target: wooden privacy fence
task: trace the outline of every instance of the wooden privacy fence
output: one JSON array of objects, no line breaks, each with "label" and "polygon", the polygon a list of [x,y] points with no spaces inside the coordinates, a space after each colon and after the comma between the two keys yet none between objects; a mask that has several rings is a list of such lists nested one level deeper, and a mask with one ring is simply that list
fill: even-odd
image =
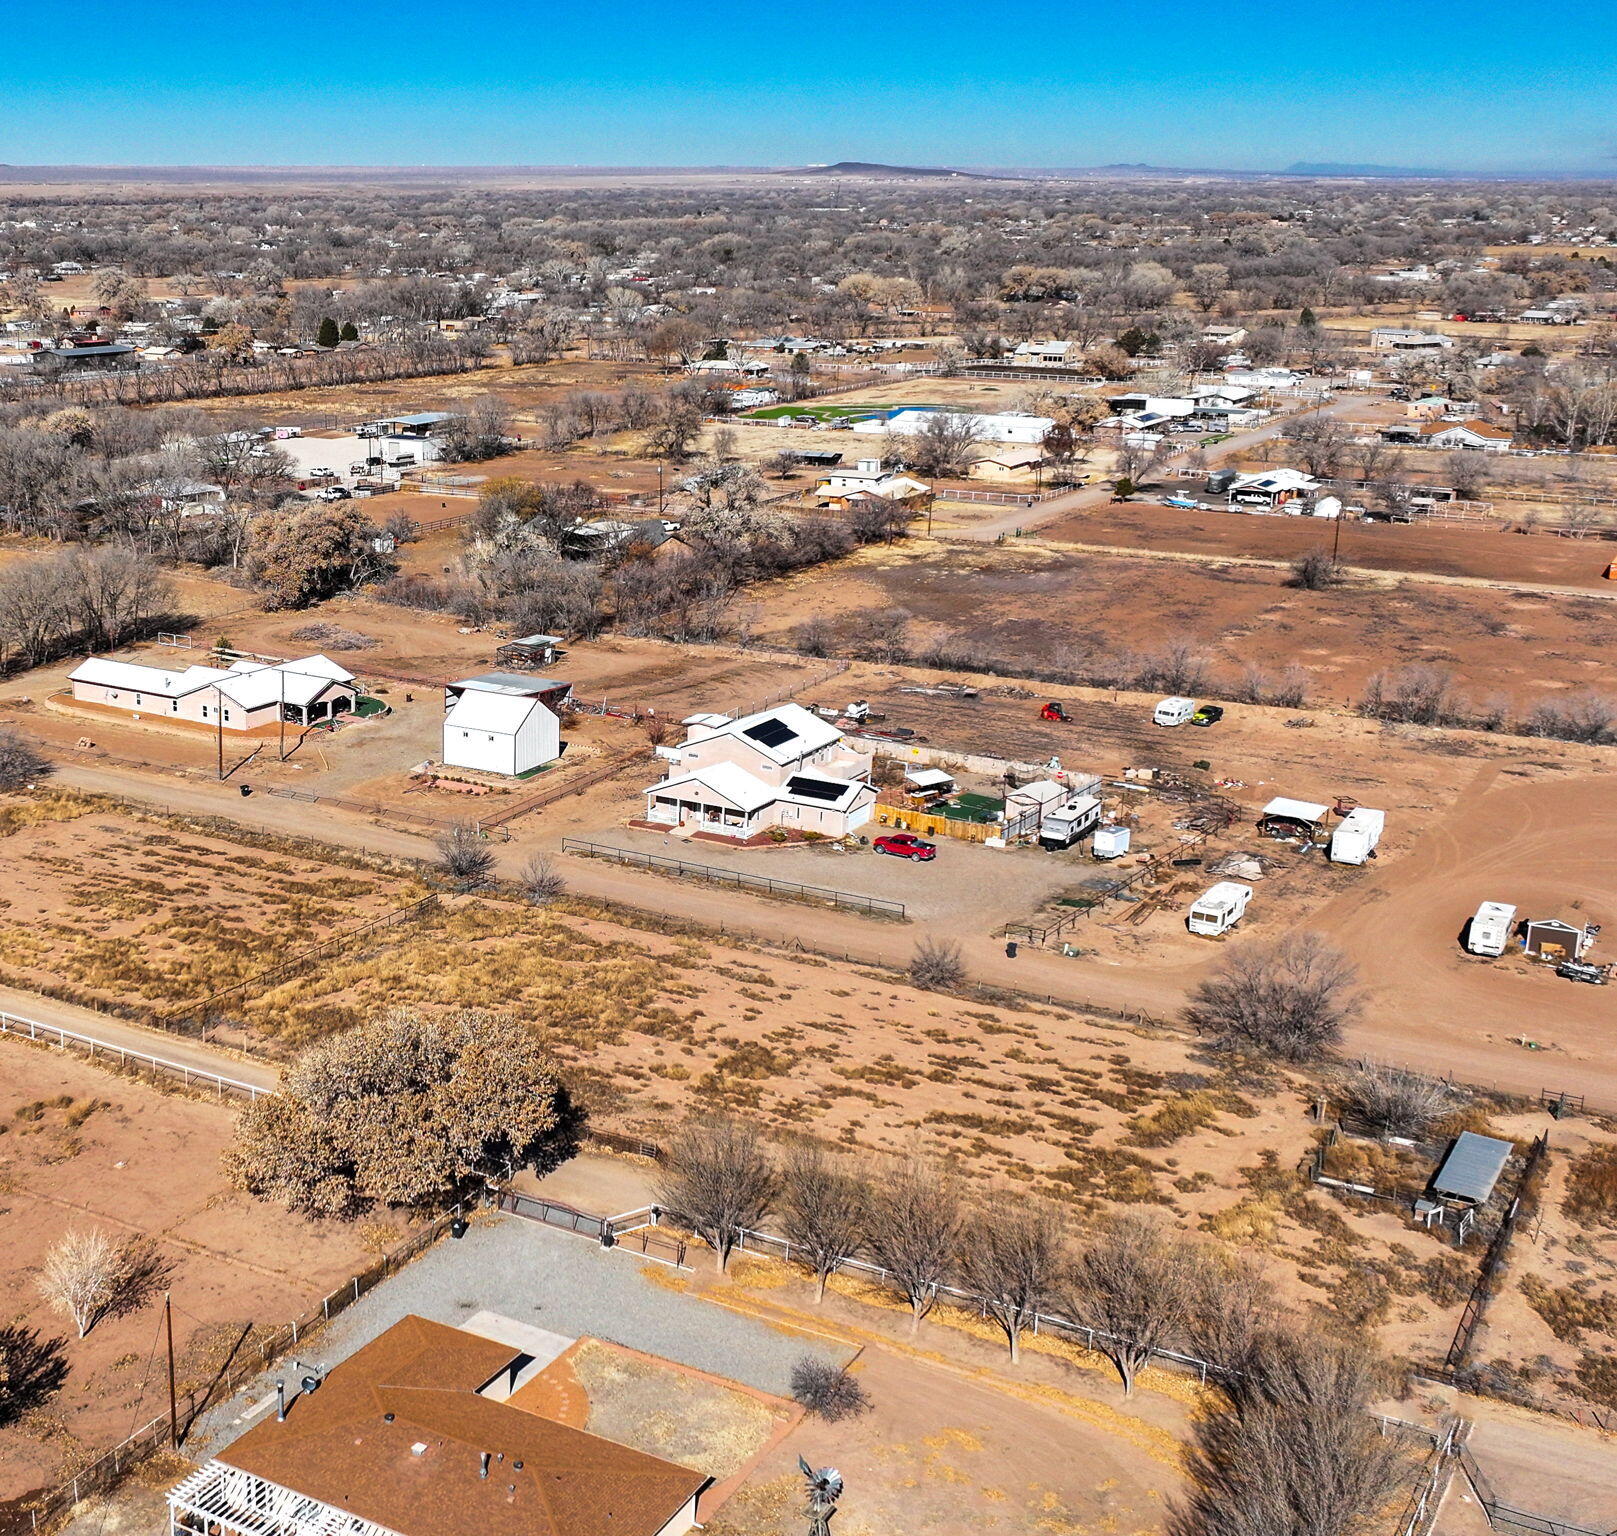
[{"label": "wooden privacy fence", "polygon": [[963,841],[981,843],[991,837],[1005,835],[1006,829],[1002,824],[982,822],[914,808],[888,805],[879,802],[875,808],[875,820],[879,826],[903,828],[929,836],[943,836]]}]

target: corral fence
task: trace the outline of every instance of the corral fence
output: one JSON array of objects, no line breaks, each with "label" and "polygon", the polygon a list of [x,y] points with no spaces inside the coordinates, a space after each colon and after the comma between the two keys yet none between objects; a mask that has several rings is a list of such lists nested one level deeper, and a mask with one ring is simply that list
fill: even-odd
[{"label": "corral fence", "polygon": [[1524,1210],[1524,1198],[1548,1151],[1549,1140],[1547,1132],[1540,1135],[1532,1144],[1508,1208],[1486,1252],[1473,1289],[1464,1306],[1441,1369],[1427,1373],[1454,1383],[1466,1364],[1512,1238]]},{"label": "corral fence", "polygon": [[1525,1533],[1529,1536],[1610,1536],[1607,1532],[1523,1510],[1500,1499],[1470,1449],[1462,1442],[1455,1446],[1456,1459],[1492,1529],[1509,1533]]},{"label": "corral fence", "polygon": [[180,1021],[194,1017],[205,1019],[211,1011],[225,1001],[278,982],[324,956],[341,950],[351,952],[356,942],[372,934],[431,916],[439,909],[440,897],[430,894],[409,905],[346,929],[228,987],[163,1014],[155,1021],[160,1028],[175,1029]]},{"label": "corral fence", "polygon": [[729,870],[571,838],[562,839],[562,851],[707,882],[813,904],[821,904],[866,915],[906,919],[907,909],[904,903],[740,871]]},{"label": "corral fence", "polygon": [[91,1061],[112,1060],[122,1067],[133,1065],[179,1081],[187,1088],[212,1088],[220,1098],[235,1097],[251,1101],[271,1094],[271,1090],[208,1070],[131,1048],[110,1044],[80,1032],[6,1012],[0,1012],[0,1033],[45,1043],[66,1050],[83,1051]]},{"label": "corral fence", "polygon": [[935,491],[935,501],[974,503],[1012,507],[1032,507],[1071,493],[1068,489],[1055,489],[1031,492],[1022,492],[1009,490],[944,488]]},{"label": "corral fence", "polygon": [[441,1215],[362,1272],[350,1277],[302,1317],[276,1327],[256,1339],[246,1329],[227,1363],[210,1382],[178,1396],[173,1422],[165,1411],[55,1489],[30,1502],[26,1527],[18,1518],[15,1529],[37,1531],[71,1511],[81,1500],[113,1489],[134,1466],[172,1439],[182,1442],[194,1423],[208,1408],[248,1383],[397,1271],[403,1268],[442,1237],[459,1218],[459,1208]]}]

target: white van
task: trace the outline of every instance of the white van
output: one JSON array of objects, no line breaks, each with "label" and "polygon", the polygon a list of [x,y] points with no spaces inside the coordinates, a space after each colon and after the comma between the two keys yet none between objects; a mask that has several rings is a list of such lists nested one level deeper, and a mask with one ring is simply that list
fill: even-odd
[{"label": "white van", "polygon": [[1162,700],[1156,705],[1153,716],[1154,723],[1159,726],[1172,727],[1179,726],[1189,722],[1195,714],[1197,705],[1195,700],[1180,696],[1173,696]]},{"label": "white van", "polygon": [[1218,936],[1232,928],[1241,920],[1253,894],[1252,887],[1236,882],[1225,881],[1214,885],[1191,907],[1186,921],[1190,933],[1206,936]]},{"label": "white van", "polygon": [[1503,954],[1515,927],[1517,909],[1512,904],[1484,901],[1470,922],[1467,938],[1467,947],[1471,953],[1496,958]]},{"label": "white van", "polygon": [[1385,815],[1383,811],[1360,807],[1350,812],[1334,829],[1329,846],[1329,857],[1332,862],[1362,866],[1371,857],[1378,844],[1384,828]]}]

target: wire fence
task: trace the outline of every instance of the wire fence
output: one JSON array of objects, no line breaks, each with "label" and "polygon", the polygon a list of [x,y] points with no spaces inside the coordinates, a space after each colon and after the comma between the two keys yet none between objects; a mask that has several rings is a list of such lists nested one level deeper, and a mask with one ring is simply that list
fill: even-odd
[{"label": "wire fence", "polygon": [[163,1014],[155,1021],[159,1027],[177,1029],[181,1021],[192,1018],[203,1018],[224,1001],[277,982],[327,954],[340,950],[351,950],[356,941],[369,934],[426,918],[436,913],[440,905],[439,895],[431,894],[407,906],[342,930],[272,966],[255,973],[235,984]]},{"label": "wire fence", "polygon": [[908,911],[904,903],[740,871],[728,870],[572,838],[562,839],[563,851],[715,884],[875,916],[904,920]]},{"label": "wire fence", "polygon": [[56,1488],[28,1502],[28,1531],[38,1531],[88,1497],[111,1490],[140,1462],[167,1442],[181,1443],[201,1415],[318,1333],[325,1325],[439,1240],[459,1218],[458,1209],[442,1214],[365,1270],[350,1277],[301,1317],[254,1338],[245,1332],[226,1365],[208,1382],[177,1397],[174,1417],[163,1412]]}]

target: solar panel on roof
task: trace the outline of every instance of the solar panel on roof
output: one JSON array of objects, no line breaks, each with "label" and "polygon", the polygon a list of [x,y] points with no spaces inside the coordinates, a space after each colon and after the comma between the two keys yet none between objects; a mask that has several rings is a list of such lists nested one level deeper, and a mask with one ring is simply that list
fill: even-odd
[{"label": "solar panel on roof", "polygon": [[772,717],[746,729],[744,735],[766,747],[773,748],[795,739],[797,733],[779,719]]},{"label": "solar panel on roof", "polygon": [[799,776],[788,777],[786,788],[789,794],[802,798],[834,803],[846,792],[847,785],[830,781]]}]

